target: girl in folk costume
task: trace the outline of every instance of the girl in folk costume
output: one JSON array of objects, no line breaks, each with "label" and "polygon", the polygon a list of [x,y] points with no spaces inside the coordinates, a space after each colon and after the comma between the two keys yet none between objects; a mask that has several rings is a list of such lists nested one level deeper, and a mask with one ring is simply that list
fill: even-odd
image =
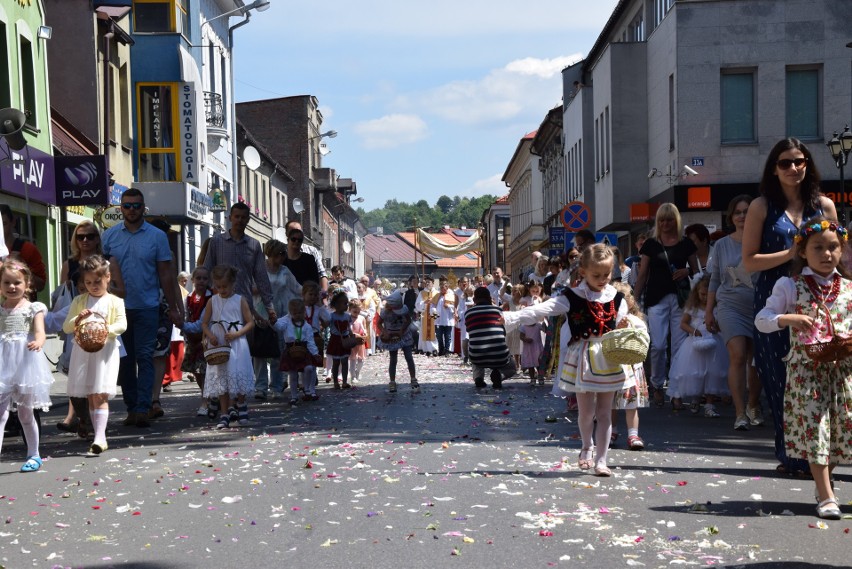
[{"label": "girl in folk costume", "polygon": [[347,310],[349,306],[349,300],[345,290],[337,289],[332,295],[330,306],[333,310],[330,322],[330,337],[327,349],[327,354],[332,360],[332,375],[334,382],[334,389],[341,389],[341,384],[338,378],[338,371],[342,380],[342,388],[347,389],[351,387],[348,377],[349,358],[352,347],[347,347],[344,341],[348,342],[352,332],[351,327],[352,319]]},{"label": "girl in folk costume", "polygon": [[[318,283],[314,281],[305,281],[302,285],[302,298],[304,302],[306,313],[306,322],[312,327],[314,338],[314,342],[317,347],[319,355],[317,366],[314,366],[312,371],[313,377],[309,378],[303,376],[302,382],[316,386],[318,382],[318,372],[317,367],[325,360],[324,353],[324,347],[323,331],[327,328],[330,321],[330,312],[326,306],[321,302],[320,288]],[[329,375],[326,382],[330,381]],[[330,367],[328,372],[330,375]]]},{"label": "girl in folk costume", "polygon": [[434,282],[431,276],[424,276],[423,280],[424,286],[423,291],[418,295],[415,307],[415,311],[420,314],[420,334],[418,346],[419,351],[429,356],[437,354],[438,345],[436,337],[435,320],[436,312],[437,292],[433,290],[433,286]]},{"label": "girl in folk costume", "polygon": [[[379,308],[378,304],[379,300],[378,294],[368,286],[369,280],[365,279],[357,283],[358,301],[360,308],[360,314],[365,323],[364,334],[364,354],[372,353],[374,345],[374,341],[371,324],[375,315]],[[353,384],[357,381],[353,368]]]},{"label": "girl in folk costume", "polygon": [[87,292],[78,296],[73,300],[63,327],[64,333],[73,334],[77,326],[91,316],[96,315],[106,323],[109,332],[107,342],[98,352],[88,352],[75,343],[72,348],[69,366],[67,390],[70,397],[86,397],[95,433],[94,440],[89,450],[90,454],[98,455],[108,448],[105,435],[109,412],[109,401],[116,393],[120,357],[117,337],[127,329],[127,323],[123,299],[109,293],[110,273],[110,263],[99,255],[93,255],[80,262],[81,281]]},{"label": "girl in folk costume", "polygon": [[787,452],[790,457],[807,460],[816,486],[818,516],[825,519],[841,519],[841,511],[831,483],[831,475],[836,465],[852,463],[852,435],[848,426],[852,420],[852,357],[824,363],[815,362],[806,352],[809,345],[826,342],[835,337],[848,337],[852,330],[852,274],[840,263],[842,252],[847,246],[847,230],[832,220],[817,216],[805,222],[794,237],[796,255],[790,277],[782,277],[776,282],[764,308],[756,315],[755,324],[760,333],[771,333],[788,326],[792,328],[790,353],[786,355],[787,379],[784,396],[783,425]]},{"label": "girl in folk costume", "polygon": [[283,344],[282,355],[280,361],[280,371],[289,373],[290,401],[291,407],[298,404],[298,374],[303,373],[304,401],[317,401],[319,397],[316,392],[316,377],[315,368],[316,362],[321,362],[320,353],[314,340],[314,331],[307,319],[305,302],[300,299],[291,299],[288,304],[288,315],[277,320],[273,327],[280,337]]},{"label": "girl in folk costume", "polygon": [[227,362],[217,365],[208,364],[204,393],[205,397],[218,397],[222,414],[215,428],[225,429],[235,422],[245,426],[249,420],[246,396],[254,390],[254,374],[246,334],[254,327],[254,321],[249,304],[242,295],[235,294],[235,286],[237,269],[227,265],[217,265],[212,269],[211,274],[217,294],[211,298],[204,310],[202,318],[202,328],[204,336],[211,346],[218,346],[226,342],[230,344],[230,356]]},{"label": "girl in folk costume", "polygon": [[[352,299],[349,304],[349,312],[352,319],[351,329],[353,334],[363,339],[365,343],[361,343],[351,350],[349,357],[349,365],[351,373],[351,380],[353,384],[358,382],[360,378],[360,372],[366,357],[367,322],[362,314],[362,302],[357,299]],[[359,286],[364,286],[360,282]]]},{"label": "girl in folk costume", "polygon": [[539,322],[551,315],[568,314],[560,334],[564,341],[557,379],[554,383],[553,394],[564,397],[576,392],[579,415],[578,420],[582,441],[578,464],[581,470],[593,469],[596,476],[612,476],[607,464],[607,453],[612,429],[611,412],[616,393],[635,385],[635,378],[624,366],[611,363],[605,358],[602,349],[602,334],[615,329],[627,315],[628,307],[623,295],[609,284],[614,263],[614,256],[610,248],[603,244],[595,244],[582,251],[579,270],[582,280],[577,287],[565,289],[563,294],[537,305],[525,308],[518,313],[504,313],[507,325],[516,320],[523,324]]},{"label": "girl in folk costume", "polygon": [[53,377],[41,349],[46,339],[44,328],[44,316],[48,308],[40,302],[31,303],[27,297],[31,288],[32,274],[24,262],[7,258],[0,267],[0,340],[0,437],[0,448],[11,402],[17,405],[18,415],[27,443],[27,459],[21,468],[21,472],[36,472],[42,465],[39,449],[39,430],[33,409],[38,408],[45,409],[50,406],[50,387],[53,382]]},{"label": "girl in folk costume", "polygon": [[185,298],[186,321],[184,332],[187,340],[184,360],[182,366],[184,372],[192,373],[199,388],[202,393],[202,400],[197,412],[197,416],[207,416],[214,420],[218,407],[218,402],[213,402],[203,397],[207,364],[204,359],[204,350],[202,346],[201,319],[204,310],[212,295],[209,286],[210,277],[209,272],[204,266],[200,265],[195,268],[192,274],[193,291]]},{"label": "girl in folk costume", "polygon": [[389,392],[396,392],[397,386],[395,379],[396,375],[398,352],[402,350],[408,367],[412,392],[419,392],[419,385],[416,375],[415,363],[412,354],[413,340],[410,328],[412,322],[408,307],[404,305],[402,293],[397,290],[386,299],[384,308],[380,312],[378,323],[378,345],[389,352]]},{"label": "girl in folk costume", "polygon": [[[638,409],[649,405],[647,382],[644,370],[644,363],[639,363],[631,366],[625,366],[628,374],[633,376],[635,384],[623,390],[616,394],[612,415],[613,430],[610,439],[613,444],[618,437],[618,431],[617,410],[624,409],[628,430],[627,445],[629,450],[638,451],[644,449],[644,442],[639,435],[639,422]],[[648,331],[643,315],[639,308],[629,284],[622,282],[616,282],[612,284],[617,291],[623,294],[628,307],[627,317],[619,322],[619,327],[630,327]]]}]

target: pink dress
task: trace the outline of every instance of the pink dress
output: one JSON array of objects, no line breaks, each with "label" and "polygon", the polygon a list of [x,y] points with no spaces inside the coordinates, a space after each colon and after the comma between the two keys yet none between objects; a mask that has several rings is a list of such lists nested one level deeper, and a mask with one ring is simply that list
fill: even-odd
[{"label": "pink dress", "polygon": [[[533,340],[530,342],[521,341],[521,369],[538,368],[543,348],[543,324],[537,323],[530,325],[524,325],[520,326],[520,332],[525,338]],[[539,298],[524,297],[519,304],[521,307],[534,305],[540,302]]]},{"label": "pink dress", "polygon": [[[354,319],[351,326],[351,330],[353,334],[362,336],[366,334],[366,326],[364,317],[360,315],[355,319]],[[349,357],[350,360],[364,360],[366,355],[366,344],[360,344],[353,348]]]}]

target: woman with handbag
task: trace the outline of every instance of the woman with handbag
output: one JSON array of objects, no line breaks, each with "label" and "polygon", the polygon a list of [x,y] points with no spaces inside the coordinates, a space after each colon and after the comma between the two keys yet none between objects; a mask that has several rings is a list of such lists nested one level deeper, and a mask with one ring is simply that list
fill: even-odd
[{"label": "woman with handbag", "polygon": [[[278,359],[281,354],[282,342],[267,320],[258,315],[267,313],[260,297],[255,295],[255,318],[256,326],[248,338],[255,374],[254,399],[259,400],[266,400],[271,390],[272,399],[279,399],[286,388],[284,374],[279,371]],[[272,238],[263,247],[275,311],[279,318],[288,314],[288,303],[294,299],[301,299],[301,288],[292,272],[283,264],[287,254],[287,245]]]},{"label": "woman with handbag", "polygon": [[[71,300],[80,294],[79,290],[85,290],[80,281],[80,265],[82,261],[94,255],[102,255],[101,235],[96,225],[90,220],[83,220],[73,230],[69,246],[71,251],[71,256],[63,262],[60,275],[59,287],[52,296],[58,298],[70,292]],[[86,438],[93,432],[88,412],[88,403],[85,397],[71,397],[66,418],[56,424],[57,429],[66,432],[75,432],[82,438]],[[124,297],[125,289],[120,266],[114,258],[109,258],[110,283],[108,292],[120,298]],[[73,336],[66,336],[58,365],[67,373],[73,341]]]},{"label": "woman with handbag", "polygon": [[664,403],[664,385],[668,377],[667,360],[667,347],[671,336],[672,361],[687,335],[680,327],[684,304],[690,293],[690,269],[695,273],[698,269],[695,243],[682,235],[681,217],[678,209],[673,203],[664,203],[657,210],[653,236],[645,241],[640,251],[640,267],[635,289],[635,298],[641,298],[644,292],[644,307],[647,314],[651,343],[649,352],[651,368],[650,386],[653,390],[654,404],[661,408]]}]

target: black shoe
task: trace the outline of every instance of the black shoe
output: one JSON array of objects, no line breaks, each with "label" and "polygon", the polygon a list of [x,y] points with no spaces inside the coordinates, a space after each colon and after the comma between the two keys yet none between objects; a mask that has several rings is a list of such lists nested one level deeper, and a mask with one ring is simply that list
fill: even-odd
[{"label": "black shoe", "polygon": [[502,374],[497,368],[491,371],[490,377],[492,384],[495,389],[502,389]]},{"label": "black shoe", "polygon": [[475,388],[478,389],[485,388],[487,385],[483,378],[477,378],[473,381],[475,381]]}]

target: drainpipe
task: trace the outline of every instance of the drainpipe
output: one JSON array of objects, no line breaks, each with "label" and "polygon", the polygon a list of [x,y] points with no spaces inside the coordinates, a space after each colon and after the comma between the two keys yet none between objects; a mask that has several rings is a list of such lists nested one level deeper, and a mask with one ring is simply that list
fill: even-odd
[{"label": "drainpipe", "polygon": [[231,93],[230,104],[232,127],[232,173],[231,200],[233,205],[236,198],[238,187],[238,152],[237,135],[234,70],[234,55],[233,51],[234,41],[234,30],[249,23],[251,15],[250,11],[246,12],[244,20],[230,27],[228,31],[228,36],[230,56],[229,62],[230,82]]}]

